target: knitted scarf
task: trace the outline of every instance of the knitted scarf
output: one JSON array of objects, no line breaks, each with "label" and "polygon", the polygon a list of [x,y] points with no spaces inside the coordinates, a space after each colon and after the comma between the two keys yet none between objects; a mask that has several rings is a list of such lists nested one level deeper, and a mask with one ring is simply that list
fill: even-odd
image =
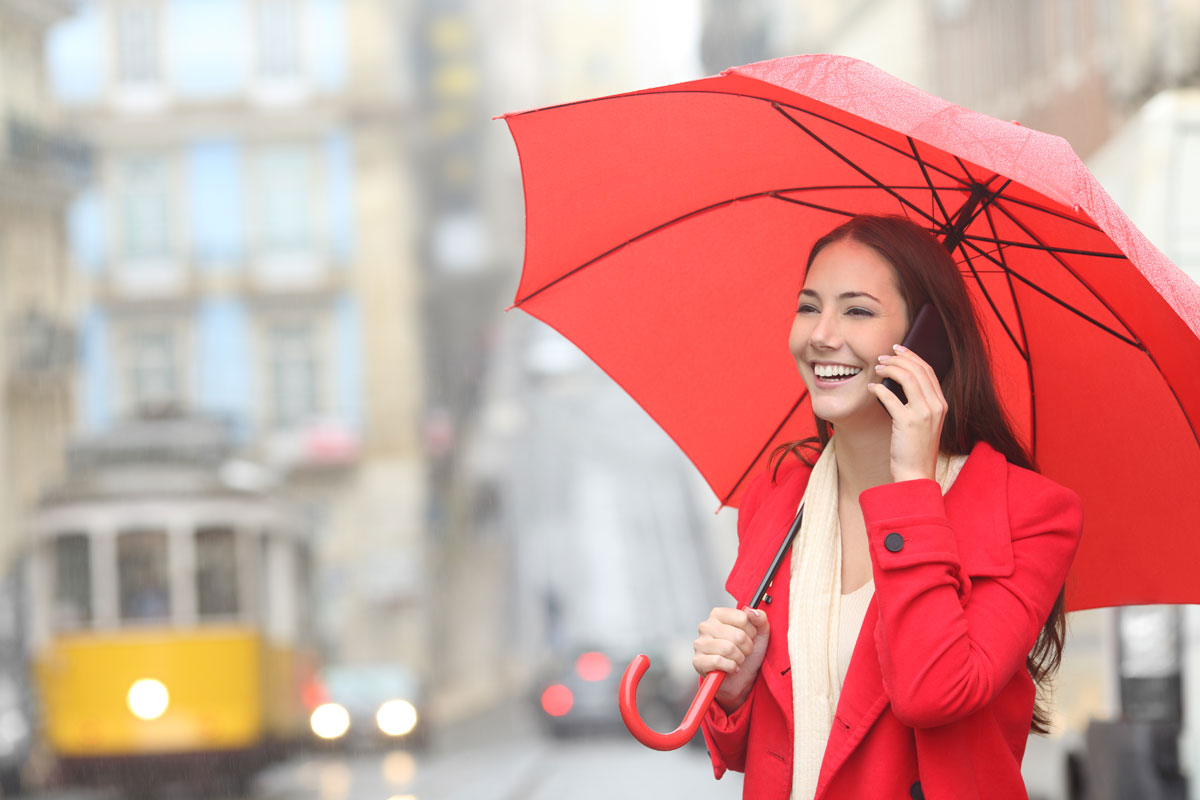
[{"label": "knitted scarf", "polygon": [[[794,707],[794,758],[792,800],[807,800],[814,797],[822,761],[836,708],[840,674],[835,636],[838,630],[841,587],[841,541],[838,508],[838,475],[834,439],[830,439],[812,470],[802,501],[805,510],[800,530],[792,547],[788,636]],[[939,454],[937,468],[937,479],[943,493],[950,487],[967,457]]]}]

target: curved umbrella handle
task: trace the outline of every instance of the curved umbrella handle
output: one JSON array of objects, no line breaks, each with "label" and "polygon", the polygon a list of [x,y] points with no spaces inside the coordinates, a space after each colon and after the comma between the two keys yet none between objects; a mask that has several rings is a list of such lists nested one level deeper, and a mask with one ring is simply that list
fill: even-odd
[{"label": "curved umbrella handle", "polygon": [[686,744],[695,734],[703,717],[714,698],[727,673],[719,670],[711,671],[704,676],[700,687],[681,723],[674,731],[663,733],[655,731],[645,724],[639,715],[636,699],[638,684],[650,665],[650,660],[645,654],[639,654],[631,662],[623,674],[619,689],[619,707],[622,718],[632,735],[645,746],[658,750],[674,750]]}]

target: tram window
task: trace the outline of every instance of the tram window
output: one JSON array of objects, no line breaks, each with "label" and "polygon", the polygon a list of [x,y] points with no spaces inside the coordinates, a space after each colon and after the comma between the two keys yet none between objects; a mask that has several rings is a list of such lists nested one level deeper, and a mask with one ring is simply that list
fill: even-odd
[{"label": "tram window", "polygon": [[90,570],[90,541],[87,535],[82,533],[69,533],[58,536],[54,541],[54,626],[62,630],[86,626],[92,621],[92,586]]},{"label": "tram window", "polygon": [[160,620],[169,618],[170,612],[166,532],[161,530],[125,531],[117,537],[117,560],[121,618],[126,621],[147,620]]},{"label": "tram window", "polygon": [[201,618],[229,616],[238,614],[238,579],[236,537],[232,529],[223,526],[197,529],[195,542],[197,571],[196,578],[198,613]]}]

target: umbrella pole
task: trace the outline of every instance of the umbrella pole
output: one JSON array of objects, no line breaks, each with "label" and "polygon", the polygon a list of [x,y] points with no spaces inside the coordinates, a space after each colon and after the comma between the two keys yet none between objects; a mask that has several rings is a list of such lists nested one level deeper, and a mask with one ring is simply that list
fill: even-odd
[{"label": "umbrella pole", "polygon": [[[621,716],[633,736],[647,747],[658,750],[671,750],[679,748],[692,739],[726,675],[723,671],[713,670],[702,678],[700,687],[681,723],[675,730],[668,733],[661,733],[650,728],[642,719],[637,708],[637,688],[650,663],[648,656],[639,653],[631,662],[625,671],[620,682],[618,699]],[[748,605],[753,609],[757,609],[763,598],[801,526],[803,515],[803,504],[801,504],[794,521]]]}]

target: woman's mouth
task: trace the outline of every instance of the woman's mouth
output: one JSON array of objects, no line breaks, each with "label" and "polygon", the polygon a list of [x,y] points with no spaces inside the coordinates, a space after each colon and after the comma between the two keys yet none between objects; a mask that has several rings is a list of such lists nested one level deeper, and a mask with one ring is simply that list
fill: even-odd
[{"label": "woman's mouth", "polygon": [[812,364],[812,368],[815,376],[818,380],[824,383],[835,383],[847,381],[862,371],[861,367],[837,364]]}]

